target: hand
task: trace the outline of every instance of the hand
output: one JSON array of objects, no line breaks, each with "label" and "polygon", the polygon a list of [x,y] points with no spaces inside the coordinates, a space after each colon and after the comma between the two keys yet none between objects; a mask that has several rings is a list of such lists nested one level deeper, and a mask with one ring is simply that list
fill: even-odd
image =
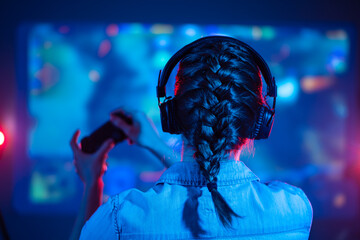
[{"label": "hand", "polygon": [[[127,136],[130,144],[135,143],[151,151],[162,163],[165,167],[169,167],[175,162],[179,161],[180,157],[160,138],[156,129],[152,121],[142,112],[119,109],[115,111],[111,114],[111,120],[114,125],[122,130]],[[129,124],[121,118],[115,115],[114,113],[120,111],[127,117],[132,119],[133,124]]]},{"label": "hand", "polygon": [[[134,143],[146,148],[152,148],[156,144],[162,142],[155,127],[153,123],[143,112],[118,109],[111,113],[111,120],[114,125],[122,130],[127,136],[130,144]],[[134,124],[129,124],[121,118],[113,114],[119,111],[129,118],[131,118]]]},{"label": "hand", "polygon": [[113,140],[110,139],[104,142],[97,152],[93,153],[94,154],[89,154],[82,152],[77,142],[80,132],[78,129],[74,134],[70,142],[71,147],[74,155],[74,163],[77,172],[81,179],[85,185],[90,185],[94,184],[99,180],[100,180],[107,168],[105,161],[108,153],[114,146]]}]

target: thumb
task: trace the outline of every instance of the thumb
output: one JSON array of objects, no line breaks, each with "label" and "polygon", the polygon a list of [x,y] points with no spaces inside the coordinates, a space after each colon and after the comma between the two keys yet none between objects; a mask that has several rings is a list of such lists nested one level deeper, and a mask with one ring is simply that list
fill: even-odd
[{"label": "thumb", "polygon": [[119,128],[127,135],[129,135],[130,131],[131,131],[132,125],[127,123],[121,118],[117,116],[112,114],[111,117],[111,121],[115,126]]},{"label": "thumb", "polygon": [[104,155],[108,153],[115,145],[113,140],[111,139],[109,139],[105,141],[98,150],[97,153],[99,155]]}]

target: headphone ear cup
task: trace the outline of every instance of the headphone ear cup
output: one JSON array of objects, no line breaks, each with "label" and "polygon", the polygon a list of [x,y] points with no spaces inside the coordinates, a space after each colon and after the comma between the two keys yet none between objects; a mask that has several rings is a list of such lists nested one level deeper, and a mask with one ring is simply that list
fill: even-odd
[{"label": "headphone ear cup", "polygon": [[176,108],[175,99],[168,99],[160,105],[160,114],[162,127],[162,131],[174,134],[180,134],[181,130],[178,124],[177,125],[176,112]]},{"label": "headphone ear cup", "polygon": [[252,135],[252,138],[255,138],[256,140],[263,139],[267,139],[270,135],[274,121],[274,112],[266,106],[262,105],[260,109],[258,118],[254,131]]}]

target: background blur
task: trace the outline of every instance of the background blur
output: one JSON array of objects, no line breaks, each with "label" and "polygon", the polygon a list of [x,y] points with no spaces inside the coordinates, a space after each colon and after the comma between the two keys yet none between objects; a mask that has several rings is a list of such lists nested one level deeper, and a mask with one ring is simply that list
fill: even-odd
[{"label": "background blur", "polygon": [[[360,239],[360,212],[360,187],[359,98],[359,36],[360,20],[357,16],[360,3],[346,0],[341,3],[295,1],[279,4],[262,1],[196,1],[126,1],[79,2],[73,3],[61,1],[24,3],[20,2],[0,3],[1,36],[0,45],[0,131],[6,136],[3,144],[0,138],[0,208],[11,237],[15,239],[65,239],[69,236],[82,193],[82,186],[72,166],[72,157],[68,142],[75,129],[80,128],[84,137],[107,120],[109,112],[122,105],[145,112],[161,130],[155,91],[158,72],[174,52],[186,44],[202,36],[220,34],[233,36],[250,44],[266,59],[278,83],[278,101],[275,125],[270,140],[255,142],[255,155],[244,151],[243,160],[263,181],[278,179],[300,187],[304,190],[313,205],[314,219],[310,239]],[[147,190],[157,180],[163,169],[153,156],[142,149],[122,143],[109,156],[109,169],[105,176],[105,195],[110,196],[131,187]],[[162,138],[177,150],[179,137],[161,133]]]}]

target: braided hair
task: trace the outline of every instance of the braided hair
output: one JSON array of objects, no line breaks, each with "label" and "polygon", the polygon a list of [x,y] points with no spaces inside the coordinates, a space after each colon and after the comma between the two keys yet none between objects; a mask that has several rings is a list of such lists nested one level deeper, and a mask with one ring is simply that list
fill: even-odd
[{"label": "braided hair", "polygon": [[225,200],[217,190],[217,178],[222,160],[227,160],[231,151],[240,149],[251,136],[256,120],[260,106],[265,102],[262,93],[262,83],[259,70],[252,56],[247,50],[236,44],[224,41],[213,43],[205,43],[195,48],[181,60],[176,78],[175,91],[179,124],[182,128],[182,134],[195,150],[194,158],[199,165],[201,171],[205,178],[215,206],[215,210],[220,220],[225,227],[231,227],[233,217],[241,217],[232,210]]}]

